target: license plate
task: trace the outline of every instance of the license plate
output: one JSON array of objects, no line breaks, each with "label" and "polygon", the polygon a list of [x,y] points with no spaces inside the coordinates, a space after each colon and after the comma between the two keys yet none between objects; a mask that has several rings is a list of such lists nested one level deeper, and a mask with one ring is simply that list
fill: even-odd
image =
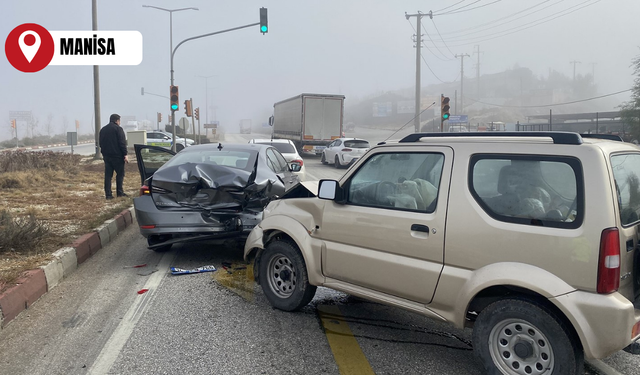
[{"label": "license plate", "polygon": [[315,146],[314,149],[319,150],[325,149],[327,147],[325,146]]}]

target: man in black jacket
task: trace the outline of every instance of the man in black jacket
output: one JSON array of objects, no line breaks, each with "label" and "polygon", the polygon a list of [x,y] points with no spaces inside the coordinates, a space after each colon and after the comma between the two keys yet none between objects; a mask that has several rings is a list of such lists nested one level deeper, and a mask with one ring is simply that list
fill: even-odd
[{"label": "man in black jacket", "polygon": [[105,174],[104,187],[106,199],[113,199],[111,187],[111,182],[114,170],[116,173],[116,191],[118,197],[124,197],[128,195],[124,193],[123,187],[124,173],[124,164],[129,162],[127,154],[127,145],[124,131],[120,126],[120,117],[117,113],[110,116],[110,122],[100,130],[99,137],[99,142],[105,165]]}]

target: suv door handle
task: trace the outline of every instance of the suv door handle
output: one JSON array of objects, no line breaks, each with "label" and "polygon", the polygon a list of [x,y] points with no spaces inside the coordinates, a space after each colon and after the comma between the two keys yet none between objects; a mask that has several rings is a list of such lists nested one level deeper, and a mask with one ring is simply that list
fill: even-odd
[{"label": "suv door handle", "polygon": [[429,227],[425,225],[417,224],[412,224],[411,227],[411,231],[417,231],[429,233]]}]

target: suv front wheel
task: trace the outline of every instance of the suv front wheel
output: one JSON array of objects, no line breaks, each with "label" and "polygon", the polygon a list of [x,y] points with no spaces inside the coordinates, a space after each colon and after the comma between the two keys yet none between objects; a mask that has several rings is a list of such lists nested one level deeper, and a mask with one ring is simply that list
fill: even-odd
[{"label": "suv front wheel", "polygon": [[488,375],[520,375],[543,374],[555,375],[564,374],[583,374],[583,354],[579,344],[575,342],[565,326],[551,311],[538,304],[526,300],[516,299],[505,299],[493,303],[482,311],[475,322],[473,332],[473,344],[475,354],[483,365]]},{"label": "suv front wheel", "polygon": [[309,284],[305,261],[297,247],[293,244],[287,241],[281,240],[277,240],[270,243],[266,248],[260,259],[259,268],[259,277],[261,286],[266,297],[273,306],[281,310],[288,311],[293,311],[298,310],[308,304],[314,297],[316,290],[316,286]]}]

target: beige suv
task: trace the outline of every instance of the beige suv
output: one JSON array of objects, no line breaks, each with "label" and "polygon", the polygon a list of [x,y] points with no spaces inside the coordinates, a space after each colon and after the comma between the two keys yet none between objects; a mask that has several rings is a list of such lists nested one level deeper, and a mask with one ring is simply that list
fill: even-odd
[{"label": "beige suv", "polygon": [[461,327],[472,327],[474,351],[488,374],[581,374],[584,358],[603,358],[629,345],[640,337],[640,216],[640,149],[632,144],[562,132],[502,133],[416,134],[372,148],[339,181],[321,180],[316,194],[282,199],[268,204],[262,222],[252,230],[245,248],[245,260],[255,259],[256,277],[270,303],[286,312],[304,307],[313,297],[318,285],[409,310]]}]

